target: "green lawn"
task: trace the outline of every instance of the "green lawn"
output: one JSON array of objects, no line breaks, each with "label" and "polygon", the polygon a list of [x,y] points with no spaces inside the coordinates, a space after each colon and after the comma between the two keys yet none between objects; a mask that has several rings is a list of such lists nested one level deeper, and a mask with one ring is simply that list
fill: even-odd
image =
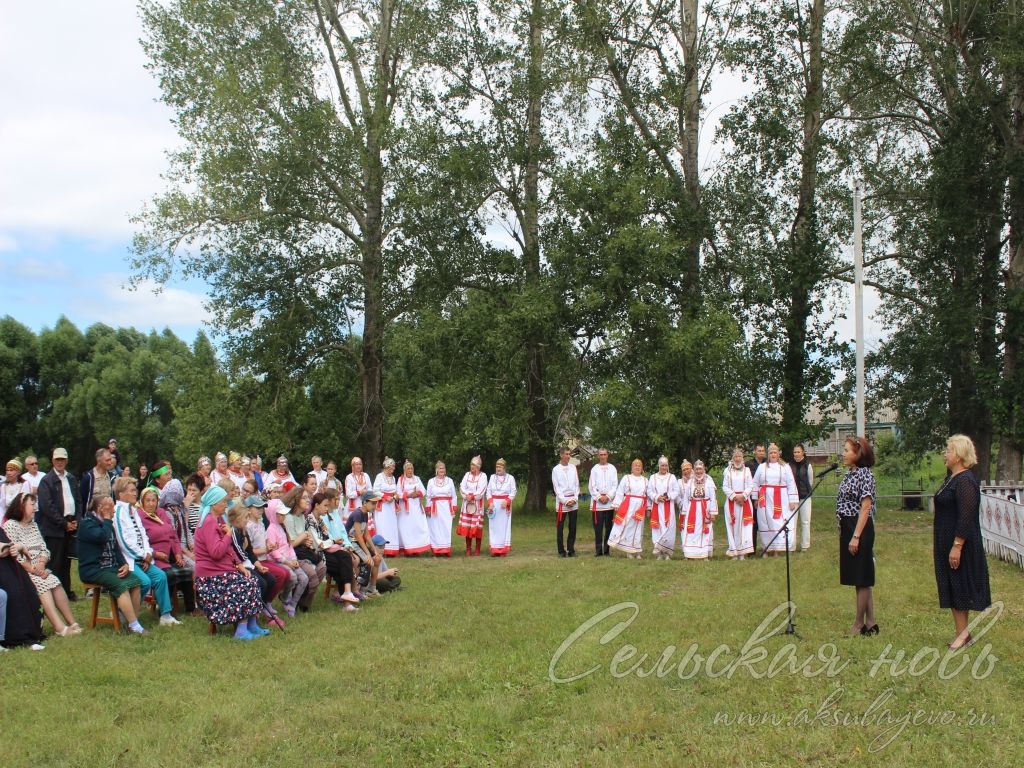
[{"label": "green lawn", "polygon": [[[846,639],[854,592],[837,584],[834,519],[821,503],[816,517],[813,549],[792,559],[798,630],[794,659],[833,655],[843,671],[807,677],[784,670],[757,680],[789,640],[778,635],[761,642],[769,660],[737,665],[731,678],[688,669],[682,680],[667,661],[658,675],[621,674],[632,666],[626,644],[651,657],[640,668],[649,673],[668,646],[679,646],[672,659],[678,663],[692,642],[705,657],[721,642],[730,646],[711,667],[717,673],[739,658],[740,648],[785,594],[783,560],[684,562],[592,557],[592,529],[582,524],[578,559],[556,559],[550,521],[518,516],[509,559],[395,560],[408,587],[347,616],[319,597],[312,613],[290,621],[287,632],[248,644],[206,635],[206,622],[189,618],[181,628],[153,628],[153,638],[115,637],[107,627],[71,639],[53,638],[44,652],[16,651],[0,656],[0,726],[6,766],[145,766],[496,765],[665,766],[848,765],[925,766],[954,764],[1020,765],[1024,756],[1019,730],[1024,686],[1024,572],[990,560],[993,594],[1007,608],[979,645],[967,650],[973,664],[990,642],[991,673],[972,680],[970,668],[945,681],[934,667],[920,675],[868,674],[877,657],[944,647],[952,631],[948,613],[938,610],[931,565],[929,515],[887,512],[880,514],[876,600],[881,636]],[[564,652],[554,670],[559,678],[597,670],[574,682],[557,684],[549,678],[551,660],[565,639],[593,615],[622,602],[637,605],[603,621]],[[739,714],[791,718],[783,722],[723,723]],[[601,636],[635,611],[635,621],[602,646]],[[869,712],[868,723],[840,722]],[[968,724],[972,710],[991,719]],[[898,734],[885,732],[914,716]],[[84,623],[86,603],[75,608]],[[724,530],[715,531],[724,552]]]}]

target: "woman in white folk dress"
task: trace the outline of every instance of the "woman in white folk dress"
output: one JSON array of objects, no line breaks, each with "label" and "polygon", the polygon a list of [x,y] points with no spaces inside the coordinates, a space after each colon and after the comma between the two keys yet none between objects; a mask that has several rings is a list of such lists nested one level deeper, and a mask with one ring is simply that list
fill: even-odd
[{"label": "woman in white folk dress", "polygon": [[[355,511],[360,505],[360,499],[364,494],[373,490],[373,486],[370,476],[363,469],[363,463],[361,457],[352,457],[350,464],[351,471],[346,477],[344,483],[347,506],[342,518],[347,521],[348,515]],[[376,534],[376,527],[372,511],[367,517],[367,532],[370,537]]]},{"label": "woman in white folk dress", "polygon": [[378,501],[374,516],[377,535],[382,536],[386,542],[383,549],[384,557],[394,557],[399,555],[402,545],[399,532],[396,508],[396,502],[398,490],[397,480],[394,476],[396,462],[387,456],[383,463],[382,471],[378,474],[374,481],[373,490],[382,495]]},{"label": "woman in white folk dress", "polygon": [[487,505],[489,546],[491,557],[506,557],[511,548],[511,516],[512,504],[516,496],[517,488],[515,478],[506,471],[506,461],[500,457],[496,463],[495,473],[490,477],[487,487]]},{"label": "woman in white folk dress", "polygon": [[681,494],[681,514],[680,518],[681,538],[684,557],[688,559],[710,559],[713,555],[713,524],[718,512],[716,487],[712,479],[707,473],[703,461],[699,460],[693,465],[693,476],[685,485]]},{"label": "woman in white folk dress", "polygon": [[486,474],[481,471],[482,461],[479,455],[473,458],[471,462],[470,471],[465,474],[460,485],[460,491],[463,498],[459,521],[456,531],[457,535],[464,537],[466,542],[466,557],[472,556],[471,547],[474,539],[476,543],[475,556],[479,556],[482,539],[484,508],[488,478]]},{"label": "woman in white folk dress", "polygon": [[758,529],[764,550],[770,555],[775,555],[789,549],[794,551],[796,539],[791,528],[785,533],[779,533],[790,513],[796,508],[798,501],[798,490],[790,467],[781,460],[779,447],[772,442],[768,451],[768,460],[758,466],[753,478],[753,489],[757,499],[757,513]]},{"label": "woman in white folk dress", "polygon": [[651,507],[650,520],[652,540],[657,559],[662,560],[671,559],[674,552],[676,531],[675,522],[675,506],[680,492],[679,483],[675,475],[669,472],[669,460],[663,455],[658,461],[658,472],[649,478],[647,489],[647,496]]},{"label": "woman in white folk dress", "polygon": [[647,489],[648,481],[643,472],[643,461],[637,457],[632,463],[630,474],[624,475],[618,485],[614,500],[616,511],[608,541],[609,547],[624,552],[628,558],[640,559],[642,554],[642,542],[648,502]]},{"label": "woman in white folk dress", "polygon": [[742,560],[749,554],[754,553],[753,540],[753,507],[750,500],[753,493],[753,480],[749,469],[744,462],[744,452],[740,447],[733,450],[732,462],[724,469],[722,484],[726,507],[725,522],[728,542],[727,557]]},{"label": "woman in white folk dress", "polygon": [[445,463],[439,460],[435,465],[435,477],[428,482],[426,488],[426,511],[430,545],[433,556],[451,557],[452,523],[457,500],[455,485],[451,478],[447,476]]},{"label": "woman in white folk dress", "polygon": [[405,460],[403,467],[403,473],[397,483],[397,514],[399,537],[402,555],[415,557],[430,550],[429,530],[423,506],[426,491],[419,477],[414,474],[414,467],[411,461]]}]

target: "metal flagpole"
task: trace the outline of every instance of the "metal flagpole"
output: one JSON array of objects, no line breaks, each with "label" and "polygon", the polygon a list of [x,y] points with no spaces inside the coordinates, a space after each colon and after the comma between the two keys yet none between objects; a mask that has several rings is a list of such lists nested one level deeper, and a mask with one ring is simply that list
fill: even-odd
[{"label": "metal flagpole", "polygon": [[863,437],[866,433],[865,398],[864,345],[863,291],[863,252],[862,229],[862,183],[860,179],[853,180],[854,221],[854,279],[856,379],[856,435]]}]

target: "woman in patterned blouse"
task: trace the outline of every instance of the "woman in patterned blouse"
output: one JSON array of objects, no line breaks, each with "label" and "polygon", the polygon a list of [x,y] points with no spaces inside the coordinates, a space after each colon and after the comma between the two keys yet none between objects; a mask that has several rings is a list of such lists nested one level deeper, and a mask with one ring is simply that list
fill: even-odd
[{"label": "woman in patterned blouse", "polygon": [[843,461],[848,470],[837,490],[837,515],[839,526],[840,552],[840,584],[856,587],[856,618],[849,632],[850,636],[879,634],[879,625],[875,622],[872,589],[875,582],[875,573],[873,551],[876,484],[870,468],[875,463],[873,450],[866,437],[849,437],[844,444]]}]

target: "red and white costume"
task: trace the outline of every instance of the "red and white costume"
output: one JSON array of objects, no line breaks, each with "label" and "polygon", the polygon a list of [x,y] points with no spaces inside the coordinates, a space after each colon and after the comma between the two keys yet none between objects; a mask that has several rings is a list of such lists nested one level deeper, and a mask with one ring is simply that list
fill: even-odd
[{"label": "red and white costume", "polygon": [[[751,497],[753,493],[753,481],[749,469],[742,462],[738,468],[732,462],[724,469],[722,487],[726,498],[725,505],[725,521],[728,543],[727,556],[732,558],[753,554],[753,519],[754,512]],[[736,495],[743,496],[742,500],[733,500]]]},{"label": "red and white costume", "polygon": [[430,548],[429,530],[423,506],[426,490],[418,476],[408,477],[403,474],[397,481],[397,516],[400,547],[402,554],[411,555],[427,552]]},{"label": "red and white costume", "polygon": [[452,523],[454,516],[454,510],[457,504],[457,497],[454,483],[450,477],[446,476],[442,479],[435,477],[430,480],[426,487],[426,512],[430,546],[434,555],[451,556]]},{"label": "red and white costume", "polygon": [[618,485],[613,501],[616,511],[609,539],[609,547],[623,552],[630,556],[642,554],[642,540],[648,502],[647,491],[648,481],[645,476],[629,474],[623,476]]},{"label": "red and white costume", "polygon": [[688,559],[707,559],[713,556],[713,522],[718,513],[716,487],[711,477],[705,473],[699,478],[695,472],[693,477],[684,485],[680,497],[681,512],[679,522],[681,534],[681,540],[684,557]]},{"label": "red and white costume", "polygon": [[[656,473],[650,476],[647,487],[647,496],[650,507],[650,525],[655,554],[662,557],[671,557],[674,552],[676,531],[675,520],[675,505],[680,493],[679,482],[674,475],[667,471],[663,473]],[[657,500],[662,496],[666,498],[662,501]]]},{"label": "red and white costume", "polygon": [[517,489],[516,482],[513,476],[507,473],[501,474],[495,473],[490,478],[487,485],[487,504],[489,548],[492,555],[507,555],[511,548],[511,517],[512,503],[516,497]]},{"label": "red and white costume", "polygon": [[[347,521],[348,515],[360,506],[360,498],[364,493],[373,489],[372,483],[368,474],[363,471],[357,474],[351,473],[346,476],[344,484],[346,503],[346,509],[342,518]],[[373,514],[368,515],[367,532],[371,537],[377,533]]]},{"label": "red and white costume", "polygon": [[752,481],[754,494],[757,498],[757,512],[758,528],[764,550],[784,552],[787,546],[791,551],[795,549],[796,537],[791,525],[786,534],[776,535],[782,528],[791,511],[791,506],[795,508],[798,497],[798,491],[792,471],[788,465],[777,462],[765,462],[759,465]]},{"label": "red and white costume", "polygon": [[470,471],[465,474],[459,487],[463,498],[456,534],[461,537],[482,539],[484,511],[488,481],[487,474],[481,471],[475,475]]},{"label": "red and white costume", "polygon": [[398,488],[397,482],[394,476],[388,476],[383,471],[375,478],[373,490],[382,495],[382,499],[378,500],[374,516],[376,529],[376,533],[382,536],[388,542],[384,546],[384,555],[390,557],[399,555],[401,546],[396,507]]}]

